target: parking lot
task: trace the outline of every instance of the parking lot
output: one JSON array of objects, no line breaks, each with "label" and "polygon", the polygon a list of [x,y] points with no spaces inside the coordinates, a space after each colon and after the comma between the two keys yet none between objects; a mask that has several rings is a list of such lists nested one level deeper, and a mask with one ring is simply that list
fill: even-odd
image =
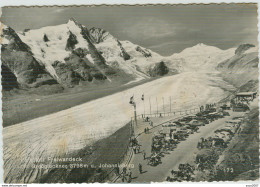
[{"label": "parking lot", "polygon": [[[238,119],[243,116],[244,112],[236,112],[228,111],[228,114],[220,114],[223,115],[218,117],[219,113],[212,111],[210,113],[202,116],[199,114],[196,115],[192,114],[186,115],[190,117],[185,117],[179,118],[181,116],[160,118],[151,118],[150,121],[153,121],[153,129],[149,123],[142,120],[138,120],[138,126],[135,127],[136,134],[142,133],[136,138],[140,147],[139,152],[133,155],[131,162],[135,166],[132,170],[131,168],[132,176],[131,182],[146,182],[148,183],[152,181],[159,182],[165,181],[168,176],[171,176],[171,170],[179,170],[179,165],[185,163],[192,163],[196,158],[197,154],[201,148],[197,144],[203,140],[203,144],[208,137],[223,139],[227,137],[221,137],[228,133],[228,129],[233,127],[234,118]],[[144,129],[148,127],[150,130],[144,133]],[[139,163],[142,167],[142,172],[140,173]],[[207,118],[203,117],[207,115]],[[166,123],[162,122],[170,121]],[[227,123],[228,120],[231,123]]]}]

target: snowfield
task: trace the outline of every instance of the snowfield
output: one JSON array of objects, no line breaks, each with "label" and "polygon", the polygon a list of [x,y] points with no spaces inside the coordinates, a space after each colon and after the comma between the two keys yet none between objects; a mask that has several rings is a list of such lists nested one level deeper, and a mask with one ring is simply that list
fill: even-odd
[{"label": "snowfield", "polygon": [[156,96],[160,112],[162,110],[164,97],[165,111],[169,111],[169,98],[171,95],[172,103],[172,110],[185,109],[183,108],[197,107],[201,104],[216,102],[227,95],[219,86],[219,83],[225,84],[226,88],[233,88],[222,80],[218,81],[216,72],[213,77],[210,74],[201,72],[186,72],[177,75],[164,77],[132,88],[118,93],[95,100],[55,113],[28,121],[4,128],[3,130],[4,154],[4,178],[6,183],[29,183],[33,181],[44,173],[49,171],[45,169],[33,169],[32,166],[40,160],[48,161],[47,157],[62,157],[66,154],[79,150],[102,138],[106,137],[110,135],[130,121],[133,114],[133,107],[129,103],[129,98],[134,95],[135,100],[137,104],[137,114],[141,114],[144,110],[141,95],[144,94],[145,100],[145,109],[146,113],[150,113],[149,97],[152,105],[152,113],[155,113],[157,109],[156,104]]},{"label": "snowfield", "polygon": [[[65,63],[64,59],[70,55],[70,51],[66,51],[65,48],[70,31],[77,36],[77,40],[78,42],[75,46],[75,48],[84,48],[88,49],[88,42],[82,37],[81,33],[81,29],[76,25],[74,21],[70,20],[69,19],[68,23],[55,26],[51,26],[43,27],[39,29],[32,30],[22,33],[18,33],[18,35],[24,43],[28,44],[31,49],[34,56],[38,61],[45,65],[45,67],[52,76],[58,77],[55,70],[52,65],[55,61],[59,61]],[[44,43],[43,39],[43,35],[47,37],[49,41]]]},{"label": "snowfield", "polygon": [[215,67],[221,62],[225,60],[230,58],[235,55],[235,52],[236,48],[231,48],[226,50],[222,50],[218,48],[213,46],[209,46],[202,43],[201,43],[192,47],[184,49],[182,52],[173,54],[172,56],[166,57],[166,62],[168,58],[171,62],[176,62],[172,64],[176,66],[176,63],[180,63],[183,71],[192,71],[197,70],[201,71],[203,68],[203,70],[214,71]]}]

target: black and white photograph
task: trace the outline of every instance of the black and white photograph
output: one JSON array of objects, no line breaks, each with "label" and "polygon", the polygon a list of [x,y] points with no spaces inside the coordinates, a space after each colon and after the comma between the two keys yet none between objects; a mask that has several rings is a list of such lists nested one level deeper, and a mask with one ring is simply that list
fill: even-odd
[{"label": "black and white photograph", "polygon": [[2,130],[3,180],[5,184],[74,183],[127,183],[138,184],[158,182],[176,183],[181,182],[221,182],[259,181],[259,117],[258,28],[258,3],[213,3],[211,4],[180,4],[130,5],[32,6],[4,6],[0,8],[1,78],[2,90]]}]

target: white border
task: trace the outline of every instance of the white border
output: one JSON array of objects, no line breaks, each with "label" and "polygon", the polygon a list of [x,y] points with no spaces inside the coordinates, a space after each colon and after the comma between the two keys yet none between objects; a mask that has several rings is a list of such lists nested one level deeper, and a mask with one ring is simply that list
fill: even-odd
[{"label": "white border", "polygon": [[132,5],[137,4],[180,4],[201,3],[259,3],[259,0],[133,0],[129,1],[125,0],[59,0],[55,1],[51,0],[1,0],[0,2],[0,6],[22,6],[20,5],[29,6],[35,5],[37,6],[46,5],[50,5],[54,6],[55,5],[91,5],[110,4],[128,4]]},{"label": "white border", "polygon": [[[124,0],[55,0],[57,1],[49,0],[0,0],[0,7],[9,6],[53,6],[57,5],[60,6],[65,5],[63,6],[76,5],[100,5],[104,4],[113,5],[125,4],[131,5],[140,4],[138,5],[151,4],[182,4],[199,3],[197,4],[204,3],[206,4],[211,3],[258,3],[258,8],[260,4],[259,0],[134,0],[130,1]],[[260,180],[252,182],[212,182],[189,183],[185,182],[179,183],[166,183],[163,185],[185,186],[189,186],[191,185],[195,187],[205,186],[218,186],[220,185],[224,187],[228,186],[229,187],[235,186],[238,187],[245,187],[248,185],[256,184],[258,185],[260,184]],[[0,151],[0,184],[3,184],[3,161],[2,159],[3,155],[2,151]],[[72,184],[49,184],[47,186],[71,186]],[[2,140],[2,125],[0,128],[0,134],[1,138],[0,143],[0,147],[4,146],[3,145]],[[47,184],[31,184],[26,185],[29,186],[42,186]],[[258,10],[258,20],[260,20],[260,11]],[[85,184],[73,184],[74,186],[83,185],[87,185]],[[258,34],[258,45],[260,40],[260,35]],[[150,185],[148,184],[135,184],[139,186],[142,185]],[[260,24],[258,24],[258,32],[260,31]],[[101,185],[103,184],[86,184],[88,185]],[[0,113],[0,117],[2,117],[2,110]],[[2,90],[2,87],[0,83],[0,90]],[[0,8],[0,15],[0,17],[2,12]],[[2,98],[2,94],[0,91],[0,95]],[[2,104],[2,100],[0,100],[1,106]],[[154,186],[157,184],[149,184]],[[113,184],[105,184],[108,185],[115,185]],[[1,55],[1,50],[0,53]],[[0,76],[1,78],[1,73]],[[259,79],[260,81],[260,76]]]}]

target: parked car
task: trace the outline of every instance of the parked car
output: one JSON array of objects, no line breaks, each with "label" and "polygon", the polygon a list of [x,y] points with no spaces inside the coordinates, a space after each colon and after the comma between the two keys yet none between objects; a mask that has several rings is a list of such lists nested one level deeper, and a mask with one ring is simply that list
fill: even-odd
[{"label": "parked car", "polygon": [[193,120],[189,122],[188,125],[193,126],[203,126],[206,124],[198,120]]},{"label": "parked car", "polygon": [[194,119],[202,122],[206,124],[209,124],[210,120],[209,121],[206,117],[200,116],[202,117],[197,117]]},{"label": "parked car", "polygon": [[219,108],[222,108],[224,110],[231,110],[231,107],[226,104],[223,105]]},{"label": "parked car", "polygon": [[230,116],[229,112],[225,111],[222,111],[223,116]]}]

